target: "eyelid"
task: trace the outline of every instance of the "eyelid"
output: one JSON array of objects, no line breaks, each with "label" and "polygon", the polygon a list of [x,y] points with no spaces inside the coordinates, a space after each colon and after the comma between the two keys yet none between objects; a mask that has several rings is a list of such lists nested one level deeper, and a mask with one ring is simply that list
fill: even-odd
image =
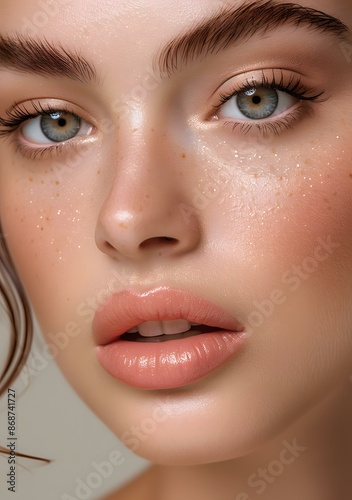
[{"label": "eyelid", "polygon": [[[92,125],[95,131],[98,127],[97,121],[80,106],[69,101],[51,98],[36,98],[19,102],[15,101],[12,106],[5,111],[6,118],[2,118],[1,121],[6,122],[14,121],[21,118],[24,114],[31,115],[19,125],[16,128],[28,120],[36,118],[38,116],[58,112],[56,111],[61,111],[74,114],[91,125]],[[6,126],[11,127],[10,122]]]},{"label": "eyelid", "polygon": [[220,108],[228,99],[237,94],[254,87],[274,88],[285,92],[300,100],[315,101],[322,102],[327,99],[321,97],[326,93],[323,89],[311,84],[304,83],[304,76],[300,73],[290,70],[279,68],[264,68],[259,70],[251,71],[233,76],[220,85],[211,97],[212,106],[215,110]]}]

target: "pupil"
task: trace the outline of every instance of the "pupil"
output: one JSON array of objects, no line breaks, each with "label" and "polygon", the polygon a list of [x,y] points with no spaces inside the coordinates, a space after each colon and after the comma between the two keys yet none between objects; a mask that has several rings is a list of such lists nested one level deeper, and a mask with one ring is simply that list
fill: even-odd
[{"label": "pupil", "polygon": [[62,118],[58,120],[58,125],[61,127],[65,127],[67,122],[66,121],[64,118]]},{"label": "pupil", "polygon": [[261,97],[259,96],[254,96],[252,100],[253,103],[256,104],[260,104],[261,102]]}]

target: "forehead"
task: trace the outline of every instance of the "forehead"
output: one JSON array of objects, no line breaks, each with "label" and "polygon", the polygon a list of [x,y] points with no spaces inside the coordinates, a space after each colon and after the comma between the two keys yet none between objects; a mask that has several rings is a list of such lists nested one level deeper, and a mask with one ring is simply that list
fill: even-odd
[{"label": "forehead", "polygon": [[[135,44],[133,48],[135,50],[143,43],[156,43],[178,34],[181,30],[190,29],[199,21],[206,17],[216,13],[223,9],[234,9],[253,3],[264,4],[266,0],[255,2],[255,0],[193,0],[176,0],[132,0],[128,2],[117,0],[102,0],[98,3],[94,0],[60,0],[56,2],[49,0],[1,0],[0,5],[0,31],[10,32],[17,31],[51,37],[62,34],[64,39],[68,41],[79,41],[81,46],[93,40],[96,45],[103,44],[105,40],[121,40],[127,37],[134,38]],[[352,3],[348,0],[302,0],[298,2],[284,2],[291,5],[298,3],[303,6],[323,11],[342,20],[347,24],[352,23]],[[95,38],[96,33],[100,33],[99,39]],[[275,4],[281,3],[275,0]]]}]

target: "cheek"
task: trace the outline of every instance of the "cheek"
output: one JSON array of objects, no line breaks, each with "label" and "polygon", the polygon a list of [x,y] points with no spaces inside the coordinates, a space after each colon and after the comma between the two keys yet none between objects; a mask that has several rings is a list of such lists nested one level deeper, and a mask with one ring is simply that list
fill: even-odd
[{"label": "cheek", "polygon": [[268,246],[276,247],[275,256],[275,266],[294,264],[301,265],[306,261],[306,267],[314,269],[314,261],[325,262],[324,269],[333,268],[337,266],[339,260],[344,259],[350,260],[352,245],[351,229],[352,213],[352,165],[348,155],[341,155],[341,151],[337,150],[334,155],[322,155],[315,159],[307,160],[301,171],[294,177],[288,191],[281,193],[287,200],[286,208],[269,222]]},{"label": "cheek", "polygon": [[296,158],[282,159],[278,162],[287,166],[285,173],[268,180],[267,186],[256,190],[256,212],[247,226],[246,239],[250,243],[253,269],[266,273],[268,283],[276,276],[280,275],[294,265],[301,265],[306,259],[308,267],[314,268],[314,259],[322,263],[325,256],[329,256],[328,265],[324,265],[324,270],[336,266],[339,259],[350,259],[352,248],[351,222],[352,218],[352,153],[348,144],[340,144],[338,141],[325,150],[321,147],[303,150]]},{"label": "cheek", "polygon": [[66,317],[72,304],[78,302],[83,289],[87,286],[87,270],[94,255],[94,247],[95,209],[91,201],[90,187],[72,181],[72,185],[81,186],[80,190],[70,187],[71,182],[64,183],[48,169],[41,174],[29,172],[18,177],[2,175],[1,182],[7,188],[0,191],[1,200],[0,204],[1,222],[9,249],[22,282],[41,321],[50,318]]}]

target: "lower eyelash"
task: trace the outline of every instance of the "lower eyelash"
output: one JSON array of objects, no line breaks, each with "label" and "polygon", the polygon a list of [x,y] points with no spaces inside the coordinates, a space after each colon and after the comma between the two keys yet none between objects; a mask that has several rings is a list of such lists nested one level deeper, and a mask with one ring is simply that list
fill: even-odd
[{"label": "lower eyelash", "polygon": [[254,129],[264,135],[269,134],[280,135],[284,131],[292,128],[296,122],[301,120],[306,117],[312,116],[314,114],[314,110],[311,106],[305,105],[297,108],[293,111],[282,118],[274,121],[263,121],[259,123],[254,123],[245,121],[243,122],[224,122],[224,126],[231,126],[232,130],[235,131],[235,129],[240,128],[241,133],[247,134]]},{"label": "lower eyelash", "polygon": [[45,155],[49,155],[49,158],[53,158],[55,155],[60,153],[65,146],[62,144],[47,147],[37,148],[29,148],[19,143],[16,146],[16,153],[19,153],[26,157],[30,159],[35,160],[41,159]]},{"label": "lower eyelash", "polygon": [[45,157],[45,158],[54,159],[57,155],[70,154],[80,151],[82,144],[76,142],[68,141],[46,147],[32,148],[25,145],[17,141],[16,138],[12,138],[13,142],[15,146],[15,152],[20,154],[26,158],[30,160],[40,160]]}]

